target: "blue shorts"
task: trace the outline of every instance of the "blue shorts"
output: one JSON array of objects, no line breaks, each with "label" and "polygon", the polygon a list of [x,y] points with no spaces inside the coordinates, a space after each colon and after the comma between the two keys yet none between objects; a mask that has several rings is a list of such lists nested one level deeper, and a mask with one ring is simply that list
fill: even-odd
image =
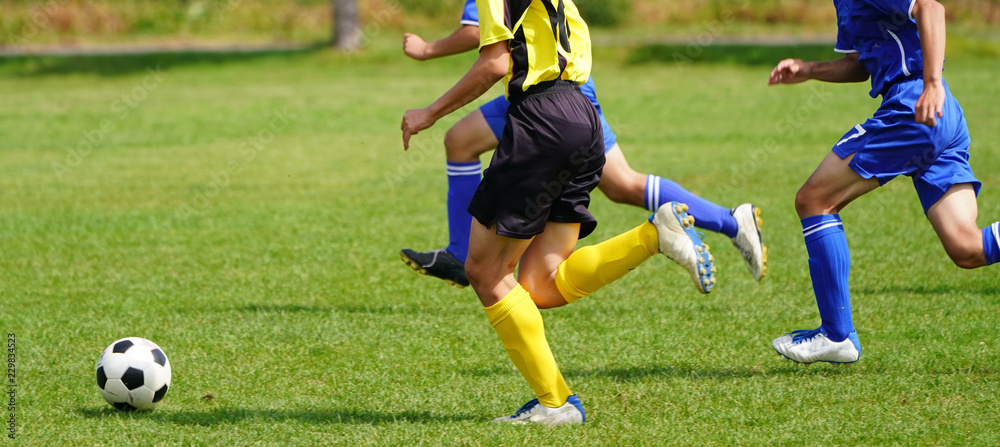
[{"label": "blue shorts", "polygon": [[[479,108],[497,140],[501,137],[505,123],[507,110],[509,103],[503,96],[499,96]],[[591,77],[586,83],[580,86],[583,93],[589,99],[596,109],[598,113],[602,127],[604,136],[605,152],[610,151],[617,143],[616,137],[609,124],[602,113],[600,103],[597,101],[595,87]]]},{"label": "blue shorts", "polygon": [[971,182],[977,195],[982,185],[973,174],[968,161],[971,141],[962,110],[945,83],[946,95],[942,117],[937,119],[937,124],[934,128],[917,123],[914,117],[914,107],[923,90],[923,80],[918,78],[897,83],[884,94],[882,103],[872,118],[848,131],[831,150],[843,159],[854,154],[849,166],[864,179],[876,178],[881,186],[899,175],[911,176],[925,213],[953,186]]}]

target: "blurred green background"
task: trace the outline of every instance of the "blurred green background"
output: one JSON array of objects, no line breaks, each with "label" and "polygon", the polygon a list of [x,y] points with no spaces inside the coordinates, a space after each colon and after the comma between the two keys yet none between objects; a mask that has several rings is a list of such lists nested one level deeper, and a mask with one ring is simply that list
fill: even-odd
[{"label": "blurred green background", "polygon": [[[330,41],[334,0],[50,0],[44,1],[0,0],[0,48],[33,45],[74,45],[128,42],[199,42],[254,43],[289,42],[309,43]],[[681,2],[661,0],[577,0],[582,13],[596,31],[618,36],[691,34],[698,31],[727,34],[832,34],[833,5],[830,0],[693,0]],[[456,26],[461,0],[357,0],[357,6],[364,33],[370,33],[383,29],[438,29]],[[956,0],[945,2],[950,25],[980,35],[1000,33],[1000,0]]]}]

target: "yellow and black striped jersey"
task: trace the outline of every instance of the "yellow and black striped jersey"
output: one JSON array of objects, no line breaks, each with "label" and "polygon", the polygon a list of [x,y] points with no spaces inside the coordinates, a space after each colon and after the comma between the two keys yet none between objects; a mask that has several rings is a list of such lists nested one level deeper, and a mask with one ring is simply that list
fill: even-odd
[{"label": "yellow and black striped jersey", "polygon": [[511,61],[506,80],[508,97],[523,92],[529,87],[542,82],[560,79],[583,84],[589,78],[592,64],[591,45],[589,30],[572,0],[475,0],[479,13],[480,47],[508,40]]}]

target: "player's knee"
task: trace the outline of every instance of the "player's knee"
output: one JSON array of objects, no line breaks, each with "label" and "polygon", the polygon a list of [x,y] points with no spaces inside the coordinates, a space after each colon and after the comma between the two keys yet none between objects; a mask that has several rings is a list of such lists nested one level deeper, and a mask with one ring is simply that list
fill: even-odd
[{"label": "player's knee", "polygon": [[945,248],[952,262],[957,266],[964,269],[974,269],[984,265],[984,256],[981,247],[977,247],[973,244],[954,244]]},{"label": "player's knee", "polygon": [[798,190],[795,197],[794,205],[800,219],[814,214],[812,211],[813,202],[810,194],[806,187],[803,187]]},{"label": "player's knee", "polygon": [[794,205],[800,219],[811,216],[826,214],[831,214],[839,212],[839,209],[829,203],[829,200],[807,186],[804,186],[797,191]]},{"label": "player's knee", "polygon": [[951,258],[955,265],[961,268],[966,269],[974,269],[982,266],[982,262],[978,260],[975,256],[968,255],[958,256],[951,255]]},{"label": "player's knee", "polygon": [[474,143],[474,139],[465,133],[461,127],[456,126],[447,131],[444,138],[444,143],[448,160],[455,161],[465,162],[478,160],[478,156],[485,151],[480,148]]},{"label": "player's knee", "polygon": [[478,290],[478,286],[484,283],[485,277],[485,271],[472,258],[468,258],[465,264],[465,272],[471,286],[476,290]]},{"label": "player's knee", "polygon": [[973,224],[962,227],[959,229],[950,231],[941,235],[941,240],[946,252],[955,265],[964,269],[973,269],[986,265],[986,260],[982,242],[981,233],[977,227]]},{"label": "player's knee", "polygon": [[462,137],[461,132],[454,127],[453,127],[447,131],[444,138],[444,143],[447,154],[450,160],[453,157],[461,155],[462,147]]}]

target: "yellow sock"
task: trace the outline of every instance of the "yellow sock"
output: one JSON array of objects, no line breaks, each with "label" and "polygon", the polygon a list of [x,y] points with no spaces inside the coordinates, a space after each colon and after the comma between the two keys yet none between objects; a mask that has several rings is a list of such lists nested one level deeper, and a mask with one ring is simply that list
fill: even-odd
[{"label": "yellow sock", "polygon": [[564,405],[571,393],[558,367],[545,337],[542,317],[527,291],[518,284],[510,293],[497,303],[484,309],[491,325],[495,329],[514,364],[529,384],[542,404],[554,408]]},{"label": "yellow sock", "polygon": [[656,227],[647,221],[635,228],[598,244],[581,248],[575,251],[559,265],[555,280],[557,288],[568,303],[589,295],[604,286],[620,278],[659,251]]}]

